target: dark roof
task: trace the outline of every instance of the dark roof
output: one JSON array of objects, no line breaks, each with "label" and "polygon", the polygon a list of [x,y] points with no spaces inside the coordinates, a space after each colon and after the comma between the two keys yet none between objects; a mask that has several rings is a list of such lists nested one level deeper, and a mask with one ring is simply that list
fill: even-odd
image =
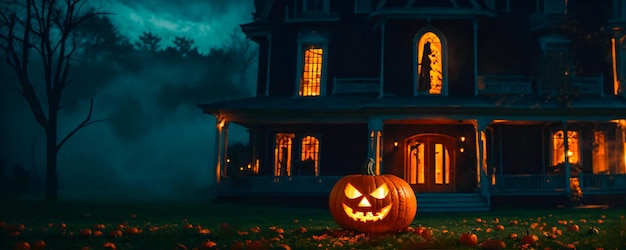
[{"label": "dark roof", "polygon": [[366,122],[369,116],[378,115],[399,118],[408,115],[415,117],[432,117],[452,119],[474,119],[482,117],[490,117],[494,119],[533,120],[603,120],[626,119],[626,99],[617,96],[596,97],[573,101],[569,107],[563,107],[554,101],[546,102],[535,97],[511,96],[488,97],[484,96],[456,97],[452,98],[443,96],[424,96],[410,97],[388,96],[380,98],[372,96],[335,96],[313,97],[272,97],[262,96],[229,101],[199,105],[204,113],[227,117],[228,120],[244,123],[283,123],[312,122],[327,123]]}]

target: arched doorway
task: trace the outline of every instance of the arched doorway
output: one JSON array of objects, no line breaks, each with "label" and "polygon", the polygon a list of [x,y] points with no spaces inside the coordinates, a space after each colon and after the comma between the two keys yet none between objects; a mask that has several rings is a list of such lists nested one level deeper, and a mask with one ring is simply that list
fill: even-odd
[{"label": "arched doorway", "polygon": [[405,139],[405,171],[404,178],[416,191],[423,192],[455,192],[455,154],[456,150],[454,138],[440,134],[418,134]]}]

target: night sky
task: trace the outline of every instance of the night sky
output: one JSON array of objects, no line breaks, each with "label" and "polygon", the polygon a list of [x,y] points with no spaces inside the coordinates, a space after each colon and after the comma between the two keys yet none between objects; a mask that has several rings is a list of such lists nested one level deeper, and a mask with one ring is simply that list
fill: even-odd
[{"label": "night sky", "polygon": [[[121,69],[117,62],[100,62],[88,70],[73,73],[74,81],[64,94],[64,108],[60,113],[59,138],[63,138],[67,133],[83,120],[87,112],[90,98],[94,99],[93,119],[111,119],[82,129],[62,147],[58,157],[59,199],[142,200],[207,198],[213,179],[215,160],[212,156],[215,143],[215,118],[202,113],[197,104],[251,95],[254,90],[254,72],[246,74],[244,84],[235,85],[233,80],[215,82],[215,78],[237,79],[236,71],[216,70],[207,65],[225,64],[216,57],[207,57],[214,61],[201,64],[185,64],[175,60],[146,60],[130,70]],[[108,16],[120,33],[134,43],[143,32],[151,32],[161,37],[161,49],[172,45],[171,41],[177,36],[192,38],[200,53],[208,54],[217,49],[228,49],[233,32],[241,24],[251,21],[253,9],[252,0],[187,0],[183,2],[164,0],[107,0],[99,3],[102,10],[114,13]],[[4,172],[10,177],[14,166],[20,164],[40,181],[41,189],[45,182],[45,133],[36,122],[26,102],[16,89],[15,73],[2,60],[0,64],[0,120],[0,161],[5,162]],[[246,140],[245,134],[235,128],[228,141],[234,142]],[[33,58],[31,74],[35,80],[41,68]],[[239,95],[229,96],[233,89],[239,89]],[[35,81],[34,86],[41,88],[42,84]],[[82,68],[79,62],[72,69]],[[232,78],[223,76],[232,73]],[[239,31],[239,38],[245,36]]]}]

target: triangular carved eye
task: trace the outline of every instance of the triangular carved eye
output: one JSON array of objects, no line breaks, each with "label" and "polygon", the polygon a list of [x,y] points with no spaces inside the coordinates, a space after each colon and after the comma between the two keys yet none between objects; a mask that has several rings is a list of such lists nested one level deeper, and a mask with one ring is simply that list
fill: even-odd
[{"label": "triangular carved eye", "polygon": [[385,183],[379,187],[370,194],[373,197],[377,199],[383,199],[387,196],[389,191],[388,187],[386,183]]},{"label": "triangular carved eye", "polygon": [[361,193],[354,187],[349,183],[348,183],[344,191],[345,192],[345,196],[350,199],[354,199],[358,198],[362,196],[362,193]]}]

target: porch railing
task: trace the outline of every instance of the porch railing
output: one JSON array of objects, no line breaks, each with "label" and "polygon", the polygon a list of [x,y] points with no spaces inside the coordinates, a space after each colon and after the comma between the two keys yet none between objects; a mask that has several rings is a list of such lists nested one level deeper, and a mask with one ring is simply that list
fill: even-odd
[{"label": "porch railing", "polygon": [[[545,89],[546,87],[538,83],[533,83],[533,79],[529,76],[517,75],[482,75],[478,77],[478,94],[522,94],[524,95],[536,93],[537,94],[542,95],[555,90]],[[596,95],[603,96],[603,83],[604,79],[603,75],[596,77],[585,77],[573,76],[572,81],[572,86],[579,94],[588,95]],[[537,90],[533,92],[533,84],[537,85]]]},{"label": "porch railing", "polygon": [[526,175],[497,175],[495,179],[495,183],[493,183],[489,191],[493,194],[499,194],[516,195],[514,194],[525,195],[552,194],[564,191],[566,182],[563,176],[547,175],[544,174],[540,175],[539,174],[533,175],[530,174]]},{"label": "porch railing", "polygon": [[236,177],[223,177],[218,184],[218,194],[225,195],[243,195],[252,194],[283,195],[292,193],[300,195],[324,195],[328,194],[334,185],[342,176],[240,176]]},{"label": "porch railing", "polygon": [[583,194],[597,194],[626,193],[626,174],[617,174],[619,175],[611,174],[579,174],[579,181]]},{"label": "porch railing", "polygon": [[[566,181],[564,176],[560,175],[530,174],[525,175],[496,175],[495,182],[490,187],[490,193],[494,195],[548,195],[557,194],[565,192],[566,185],[570,185],[569,181]],[[613,194],[626,193],[626,174],[581,174],[576,177],[572,175],[572,178],[578,178],[579,184],[583,194]]]}]

